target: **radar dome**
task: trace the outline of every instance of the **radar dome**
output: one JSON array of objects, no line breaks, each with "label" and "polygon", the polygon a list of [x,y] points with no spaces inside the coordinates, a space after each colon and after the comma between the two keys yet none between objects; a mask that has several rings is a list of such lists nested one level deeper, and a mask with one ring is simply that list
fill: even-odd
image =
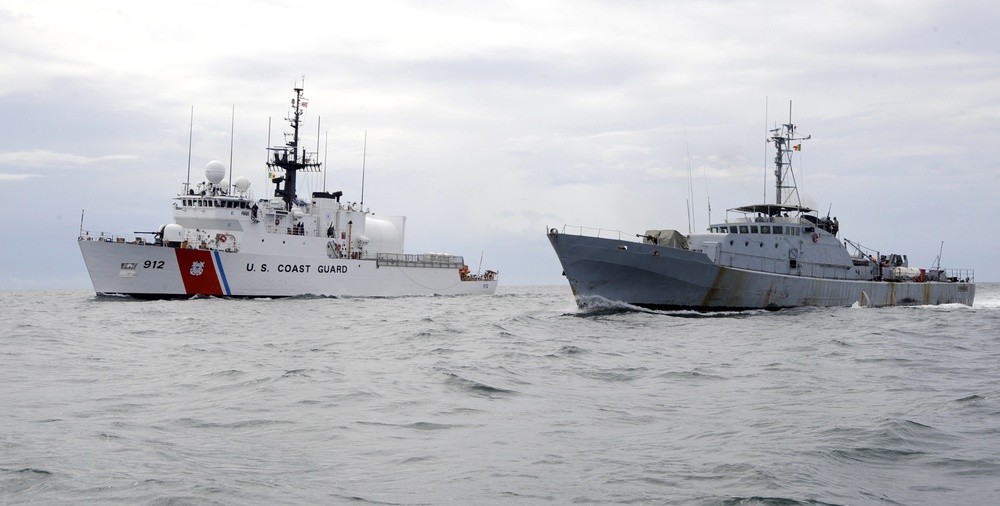
[{"label": "radar dome", "polygon": [[242,192],[247,191],[250,185],[250,181],[246,177],[240,176],[235,179],[234,184],[237,191]]},{"label": "radar dome", "polygon": [[225,166],[221,161],[213,160],[206,165],[205,172],[206,177],[211,184],[219,184],[225,176],[226,170]]}]

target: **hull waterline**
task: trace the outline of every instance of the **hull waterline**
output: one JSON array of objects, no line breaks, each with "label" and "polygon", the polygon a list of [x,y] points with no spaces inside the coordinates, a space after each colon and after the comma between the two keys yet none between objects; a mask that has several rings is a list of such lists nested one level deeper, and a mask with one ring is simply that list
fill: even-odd
[{"label": "hull waterline", "polygon": [[558,257],[575,296],[582,302],[595,297],[656,309],[689,309],[703,311],[773,309],[807,306],[850,306],[856,304],[868,306],[927,305],[956,303],[971,305],[975,295],[975,283],[954,282],[907,282],[844,280],[776,274],[716,265],[705,253],[619,240],[549,232],[548,238]]},{"label": "hull waterline", "polygon": [[377,260],[319,259],[315,257],[270,255],[176,248],[118,243],[95,240],[79,240],[79,244],[96,292],[102,294],[119,294],[142,298],[182,298],[197,295],[239,297],[284,297],[302,295],[335,296],[389,296],[493,294],[497,285],[497,280],[463,280],[457,268],[431,267],[411,267],[392,265]]}]

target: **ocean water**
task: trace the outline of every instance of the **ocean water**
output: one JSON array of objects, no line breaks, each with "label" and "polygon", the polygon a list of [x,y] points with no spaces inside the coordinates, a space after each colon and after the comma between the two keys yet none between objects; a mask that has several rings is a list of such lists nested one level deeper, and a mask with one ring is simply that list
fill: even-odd
[{"label": "ocean water", "polygon": [[502,287],[493,297],[147,301],[99,297],[84,291],[0,292],[0,504],[508,504],[883,505],[996,504],[1000,499],[1000,284],[979,284],[976,306],[802,309],[705,315],[647,311],[614,304],[579,310],[567,287]]}]

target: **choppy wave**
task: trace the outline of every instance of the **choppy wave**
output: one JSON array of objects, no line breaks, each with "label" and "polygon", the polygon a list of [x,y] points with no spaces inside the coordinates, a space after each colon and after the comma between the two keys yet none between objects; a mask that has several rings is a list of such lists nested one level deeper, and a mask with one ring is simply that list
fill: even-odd
[{"label": "choppy wave", "polygon": [[579,307],[567,287],[508,287],[494,297],[203,299],[180,301],[141,301],[75,292],[0,293],[0,444],[0,503],[305,504],[354,502],[377,504],[656,504],[743,505],[988,504],[1000,494],[995,478],[1000,475],[1000,387],[1000,285],[980,284],[975,307],[823,308],[717,313],[659,311],[595,300]]},{"label": "choppy wave", "polygon": [[642,313],[676,317],[699,318],[716,318],[765,314],[771,311],[763,309],[755,309],[735,311],[713,311],[709,312],[679,309],[675,310],[651,309],[619,301],[610,300],[599,296],[579,296],[575,298],[580,310],[565,314],[572,316],[586,318],[609,316],[631,313]]}]

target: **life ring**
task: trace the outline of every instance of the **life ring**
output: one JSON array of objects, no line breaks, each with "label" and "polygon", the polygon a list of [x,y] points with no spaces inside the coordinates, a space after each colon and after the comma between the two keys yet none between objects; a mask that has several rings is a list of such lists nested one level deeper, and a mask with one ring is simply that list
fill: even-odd
[{"label": "life ring", "polygon": [[223,236],[220,236],[220,242],[225,243],[226,241],[227,240],[225,235],[221,235]]},{"label": "life ring", "polygon": [[819,236],[817,232],[813,232],[812,237],[813,242],[818,242]]}]

